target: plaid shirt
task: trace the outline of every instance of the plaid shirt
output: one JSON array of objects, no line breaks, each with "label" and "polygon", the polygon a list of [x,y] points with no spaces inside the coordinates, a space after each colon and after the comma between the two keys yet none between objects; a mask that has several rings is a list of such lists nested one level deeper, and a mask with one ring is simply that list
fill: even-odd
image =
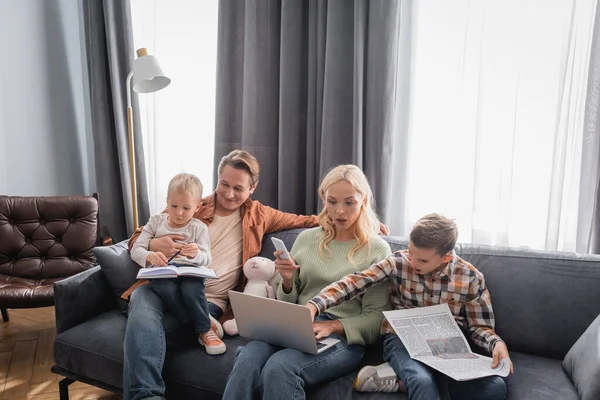
[{"label": "plaid shirt", "polygon": [[[328,308],[338,305],[363,293],[371,287],[387,279],[392,279],[391,300],[395,309],[403,309],[428,306],[447,303],[459,326],[469,332],[475,344],[487,350],[491,353],[496,342],[502,339],[494,332],[495,321],[489,293],[485,285],[483,274],[472,265],[453,253],[453,258],[446,267],[426,275],[420,275],[413,271],[407,259],[407,250],[402,250],[367,269],[347,276],[341,280],[328,286],[310,301],[322,313]],[[382,326],[382,334],[395,332],[385,319]]]}]

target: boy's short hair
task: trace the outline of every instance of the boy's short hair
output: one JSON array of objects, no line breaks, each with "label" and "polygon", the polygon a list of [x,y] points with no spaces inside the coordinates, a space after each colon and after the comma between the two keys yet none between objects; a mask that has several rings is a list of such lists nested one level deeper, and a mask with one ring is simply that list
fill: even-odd
[{"label": "boy's short hair", "polygon": [[221,174],[225,166],[230,166],[236,169],[246,170],[250,176],[250,183],[253,187],[259,180],[260,167],[256,158],[248,152],[243,150],[234,150],[220,159],[218,167],[218,174]]},{"label": "boy's short hair", "polygon": [[434,248],[439,256],[444,256],[452,251],[456,244],[458,237],[458,229],[454,221],[441,215],[436,213],[432,213],[424,216],[416,222],[411,231],[410,236],[410,241],[418,248]]},{"label": "boy's short hair", "polygon": [[191,195],[197,198],[198,200],[202,198],[203,186],[199,178],[193,174],[185,173],[179,173],[173,177],[169,183],[167,196],[169,196],[173,193],[183,193]]}]

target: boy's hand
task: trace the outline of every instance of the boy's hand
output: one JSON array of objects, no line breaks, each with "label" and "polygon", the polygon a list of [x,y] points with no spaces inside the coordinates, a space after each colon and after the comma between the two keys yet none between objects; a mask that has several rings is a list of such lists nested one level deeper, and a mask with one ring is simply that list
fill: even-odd
[{"label": "boy's hand", "polygon": [[318,310],[317,309],[312,303],[307,303],[307,305],[305,305],[309,308],[311,315],[311,320],[315,321],[314,320],[315,316],[316,315]]},{"label": "boy's hand", "polygon": [[184,245],[180,243],[176,242],[176,240],[183,240],[186,238],[183,236],[174,234],[172,235],[168,235],[158,238],[152,239],[149,244],[149,251],[160,252],[169,257],[175,254],[178,250],[182,249]]},{"label": "boy's hand", "polygon": [[198,245],[195,243],[188,243],[183,246],[180,254],[192,259],[196,257],[198,253]]},{"label": "boy's hand", "polygon": [[501,359],[505,358],[509,358],[510,364],[510,373],[513,374],[513,364],[509,356],[508,350],[506,345],[503,341],[499,341],[494,345],[493,354],[492,353],[493,360],[492,367],[493,369],[497,368]]},{"label": "boy's hand", "polygon": [[146,261],[147,265],[162,266],[166,266],[168,261],[167,257],[162,253],[160,252],[150,252],[150,253],[147,257]]},{"label": "boy's hand", "polygon": [[288,260],[280,258],[282,251],[278,250],[274,252],[276,258],[275,263],[275,268],[280,274],[282,278],[282,284],[284,291],[289,293],[291,290],[293,282],[292,283],[294,271],[299,268],[292,259]]}]

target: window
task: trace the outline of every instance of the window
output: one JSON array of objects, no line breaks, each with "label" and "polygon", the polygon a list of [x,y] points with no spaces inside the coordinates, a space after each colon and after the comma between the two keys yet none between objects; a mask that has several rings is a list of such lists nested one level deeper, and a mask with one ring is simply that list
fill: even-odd
[{"label": "window", "polygon": [[538,0],[487,1],[471,0],[413,2],[412,59],[407,158],[407,186],[403,190],[406,202],[407,230],[423,215],[435,211],[456,219],[461,233],[458,241],[509,246],[529,246],[534,248],[575,251],[578,240],[580,177],[584,107],[596,1]]},{"label": "window", "polygon": [[187,0],[131,0],[135,48],[146,47],[149,53],[157,57],[165,74],[171,78],[171,84],[163,90],[153,94],[139,95],[141,121],[147,170],[151,214],[164,210],[169,180],[176,174],[183,171],[197,175],[202,180],[205,196],[213,190],[213,167],[215,112],[218,0],[199,1]]}]

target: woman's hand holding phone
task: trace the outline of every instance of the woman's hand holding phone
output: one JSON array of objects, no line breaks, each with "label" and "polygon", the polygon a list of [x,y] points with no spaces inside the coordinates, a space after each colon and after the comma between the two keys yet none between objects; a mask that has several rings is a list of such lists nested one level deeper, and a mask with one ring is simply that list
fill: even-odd
[{"label": "woman's hand holding phone", "polygon": [[282,278],[282,282],[283,288],[286,293],[290,293],[293,283],[293,274],[299,267],[292,258],[286,259],[280,258],[283,253],[281,250],[276,250],[274,254],[276,258],[274,262],[275,262],[275,268],[279,273]]},{"label": "woman's hand holding phone", "polygon": [[271,239],[273,244],[276,249],[274,253],[275,257],[275,268],[282,278],[282,285],[284,292],[288,293],[291,291],[293,284],[293,275],[295,270],[299,268],[295,263],[286,247],[284,242],[278,238],[272,237]]}]

